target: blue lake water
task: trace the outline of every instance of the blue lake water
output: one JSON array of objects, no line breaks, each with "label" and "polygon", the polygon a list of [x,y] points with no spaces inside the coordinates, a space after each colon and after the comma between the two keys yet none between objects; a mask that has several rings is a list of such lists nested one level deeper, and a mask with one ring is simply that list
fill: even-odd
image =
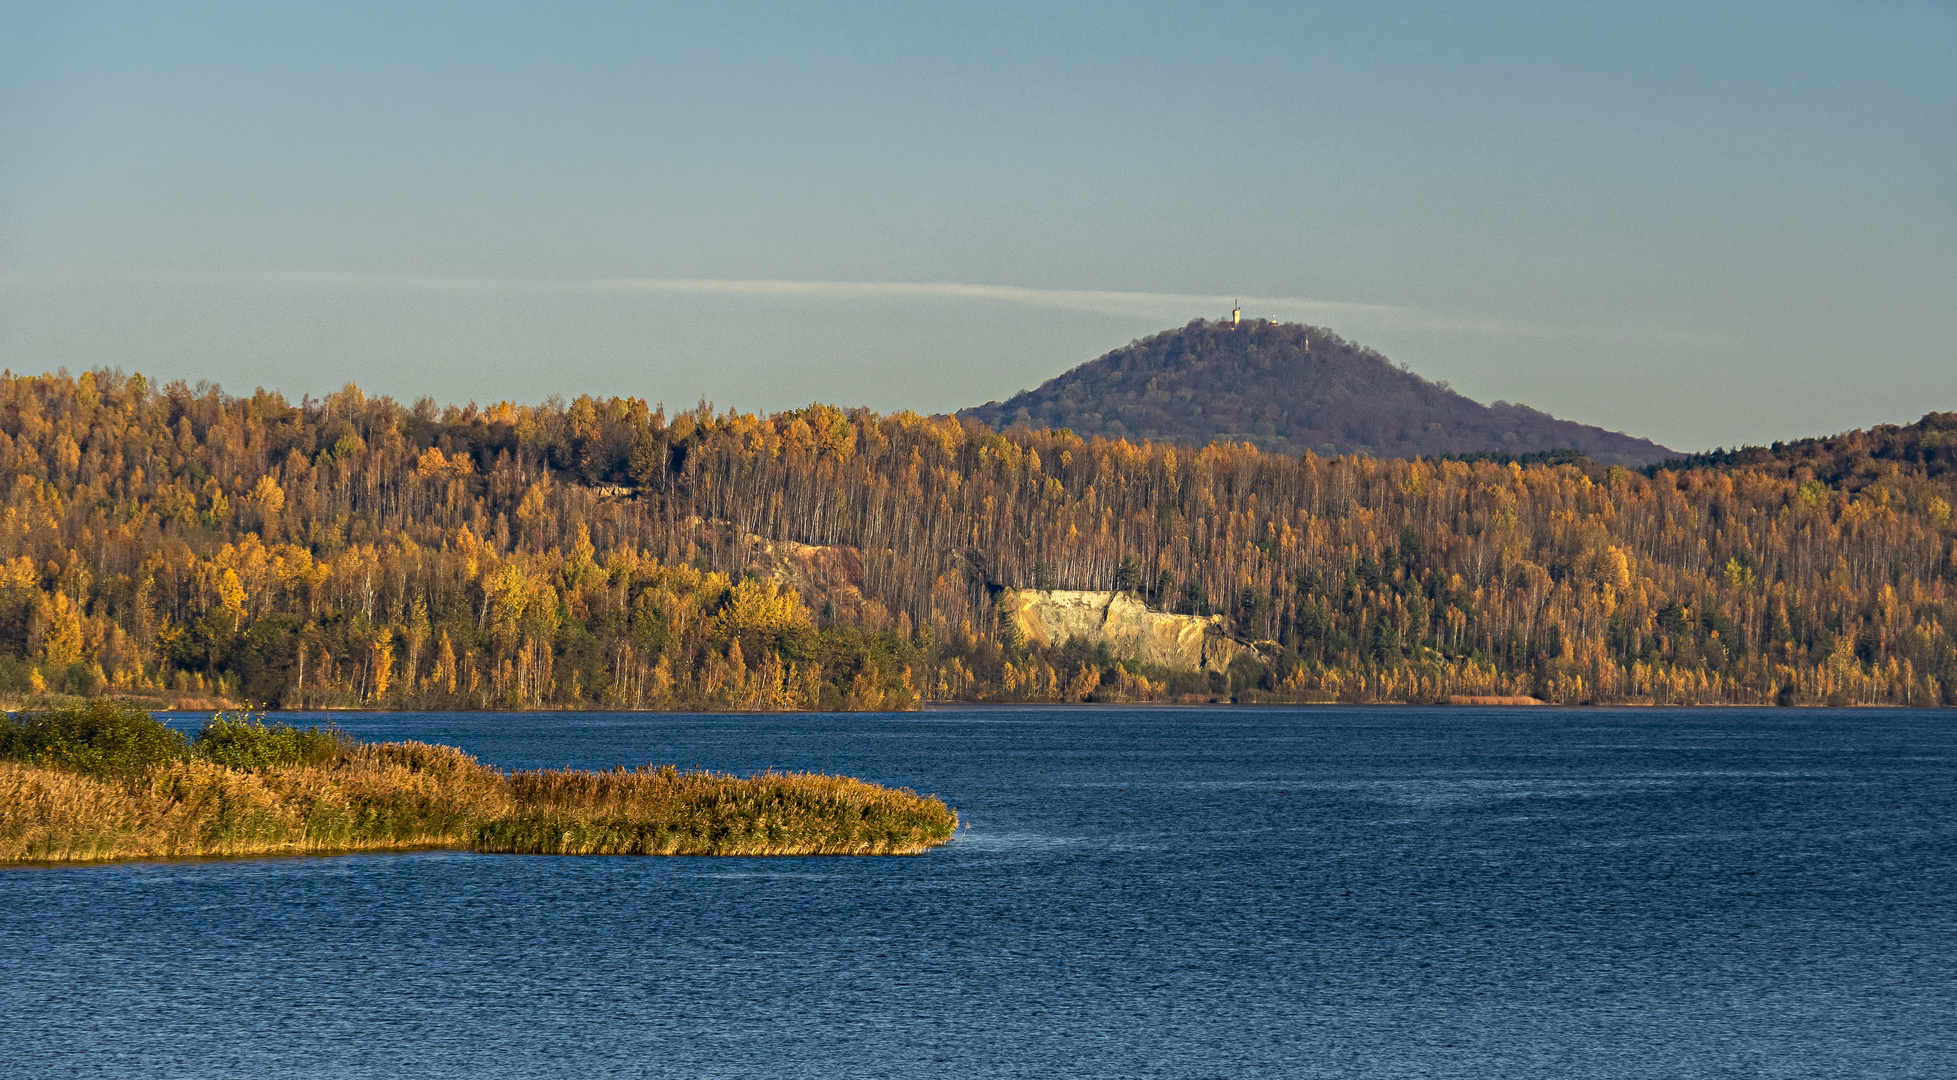
[{"label": "blue lake water", "polygon": [[740,859],[566,858],[435,853],[0,869],[0,1074],[39,1077],[1253,1077],[1957,1077],[1957,714],[1884,710],[949,709],[909,715],[336,714],[332,720],[360,738],[450,742],[504,767],[666,762],[746,773],[765,768],[838,772],[943,795],[968,823],[953,845],[916,858]]}]

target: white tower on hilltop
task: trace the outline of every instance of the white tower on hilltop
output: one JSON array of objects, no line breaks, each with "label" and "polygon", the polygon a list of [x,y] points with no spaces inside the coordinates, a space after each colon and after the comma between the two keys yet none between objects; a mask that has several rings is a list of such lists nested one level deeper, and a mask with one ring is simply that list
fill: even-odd
[{"label": "white tower on hilltop", "polygon": [[1233,301],[1234,306],[1231,317],[1231,324],[1235,326],[1239,325],[1241,320],[1241,313],[1240,302]]}]

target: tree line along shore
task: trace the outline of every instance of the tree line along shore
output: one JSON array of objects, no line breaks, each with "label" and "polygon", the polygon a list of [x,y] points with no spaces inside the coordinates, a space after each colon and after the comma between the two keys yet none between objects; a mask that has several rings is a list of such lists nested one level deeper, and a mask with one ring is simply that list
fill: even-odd
[{"label": "tree line along shore", "polygon": [[[767,416],[698,408],[674,415],[630,397],[458,407],[371,397],[354,388],[294,403],[263,389],[248,397],[101,371],[0,378],[0,678],[0,696],[23,704],[108,693],[133,702],[396,708],[908,709],[929,701],[1425,701],[1525,697],[1560,703],[1957,704],[1951,454],[1957,451],[1957,414],[1932,414],[1919,423],[1636,470],[1576,460],[1404,460],[1267,453],[1239,443],[1198,448],[817,405]],[[1246,648],[1227,670],[1179,670],[1142,664],[1087,640],[1029,643],[999,611],[1008,589],[1120,590],[1161,611],[1213,616]]]},{"label": "tree line along shore", "polygon": [[99,700],[76,707],[0,719],[0,863],[446,849],[501,853],[640,855],[912,855],[950,840],[958,818],[941,800],[845,777],[771,772],[746,778],[665,767],[507,772],[484,765],[456,748],[414,742],[362,744],[332,733],[218,715],[192,740],[139,711]]}]

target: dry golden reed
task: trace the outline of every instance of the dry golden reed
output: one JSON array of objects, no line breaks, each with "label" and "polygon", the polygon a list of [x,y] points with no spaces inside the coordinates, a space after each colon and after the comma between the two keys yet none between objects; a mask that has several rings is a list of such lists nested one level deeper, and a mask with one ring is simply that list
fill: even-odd
[{"label": "dry golden reed", "polygon": [[551,770],[514,773],[508,779],[519,810],[478,830],[478,850],[582,854],[751,854],[755,855],[912,854],[946,840],[957,823],[955,814],[940,801],[835,775],[768,773],[746,778],[714,773],[682,773],[670,766],[590,772]]},{"label": "dry golden reed", "polygon": [[911,854],[949,840],[957,815],[939,799],[836,776],[768,773],[747,778],[662,768],[504,773],[455,748],[408,742],[348,745],[327,763],[243,771],[192,758],[151,767],[137,776],[106,777],[0,760],[0,862],[53,862],[172,857],[263,855],[441,848],[513,853],[734,855]]}]

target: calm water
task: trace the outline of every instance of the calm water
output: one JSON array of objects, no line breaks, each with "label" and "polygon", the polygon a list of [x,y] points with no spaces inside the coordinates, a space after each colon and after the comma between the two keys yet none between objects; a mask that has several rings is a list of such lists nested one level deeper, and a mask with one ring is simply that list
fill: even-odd
[{"label": "calm water", "polygon": [[451,742],[505,767],[663,762],[745,772],[769,767],[843,772],[943,795],[971,824],[954,845],[923,857],[875,859],[634,859],[421,854],[0,870],[0,1073],[39,1077],[646,1076],[1957,1077],[1957,715],[1884,711],[1087,710],[955,710],[903,716],[339,715],[356,736]]}]

